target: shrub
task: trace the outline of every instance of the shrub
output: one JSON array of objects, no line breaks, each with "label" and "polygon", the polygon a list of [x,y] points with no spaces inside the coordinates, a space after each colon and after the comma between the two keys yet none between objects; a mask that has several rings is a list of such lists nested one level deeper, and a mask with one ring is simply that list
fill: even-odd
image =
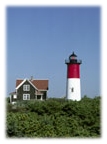
[{"label": "shrub", "polygon": [[46,101],[32,101],[20,102],[15,105],[7,104],[8,107],[6,119],[6,135],[9,137],[100,137],[100,97],[96,97],[92,99],[87,97],[83,97],[81,101],[70,101],[59,99],[50,99]]}]

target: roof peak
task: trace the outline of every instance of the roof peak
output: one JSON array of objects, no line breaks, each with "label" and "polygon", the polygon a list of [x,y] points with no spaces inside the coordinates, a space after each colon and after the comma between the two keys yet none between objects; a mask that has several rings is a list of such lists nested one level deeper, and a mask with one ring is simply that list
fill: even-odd
[{"label": "roof peak", "polygon": [[42,80],[44,79],[39,80],[41,79],[37,80],[23,79],[24,80],[20,79],[22,80],[16,80],[16,89],[17,89],[24,84],[24,82],[28,81],[30,84],[34,86],[34,88],[39,90],[40,89],[44,90],[48,90],[48,86],[49,80]]},{"label": "roof peak", "polygon": [[[26,80],[31,80],[31,79],[25,78],[23,79],[15,79],[18,80],[23,80],[21,81]],[[32,79],[34,80],[50,80],[48,79]]]}]

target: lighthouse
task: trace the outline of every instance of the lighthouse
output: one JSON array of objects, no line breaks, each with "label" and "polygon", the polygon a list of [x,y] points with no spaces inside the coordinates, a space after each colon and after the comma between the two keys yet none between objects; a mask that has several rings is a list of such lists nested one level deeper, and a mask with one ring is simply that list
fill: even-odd
[{"label": "lighthouse", "polygon": [[67,60],[65,60],[65,62],[67,65],[67,79],[66,94],[66,98],[69,100],[77,100],[77,101],[81,100],[81,92],[80,77],[80,65],[82,62],[82,61],[77,59],[77,55],[73,52],[69,57],[69,59]]}]

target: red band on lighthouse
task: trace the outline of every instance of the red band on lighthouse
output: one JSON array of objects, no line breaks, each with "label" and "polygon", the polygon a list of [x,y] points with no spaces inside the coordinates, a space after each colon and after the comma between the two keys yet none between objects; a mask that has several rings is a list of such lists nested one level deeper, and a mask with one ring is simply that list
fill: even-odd
[{"label": "red band on lighthouse", "polygon": [[80,69],[79,64],[68,64],[67,77],[68,78],[80,78]]}]

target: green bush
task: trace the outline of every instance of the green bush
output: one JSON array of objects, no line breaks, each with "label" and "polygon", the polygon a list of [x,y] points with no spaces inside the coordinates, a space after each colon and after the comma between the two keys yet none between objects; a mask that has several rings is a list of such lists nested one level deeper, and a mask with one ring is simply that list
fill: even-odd
[{"label": "green bush", "polygon": [[53,137],[51,138],[58,137],[100,137],[100,101],[101,97],[96,97],[92,99],[87,97],[83,97],[81,101],[71,101],[73,100],[68,101],[64,99],[49,99],[46,101],[32,101],[18,102],[17,104],[13,105],[9,104],[7,105],[6,126],[6,133],[7,137]]}]

